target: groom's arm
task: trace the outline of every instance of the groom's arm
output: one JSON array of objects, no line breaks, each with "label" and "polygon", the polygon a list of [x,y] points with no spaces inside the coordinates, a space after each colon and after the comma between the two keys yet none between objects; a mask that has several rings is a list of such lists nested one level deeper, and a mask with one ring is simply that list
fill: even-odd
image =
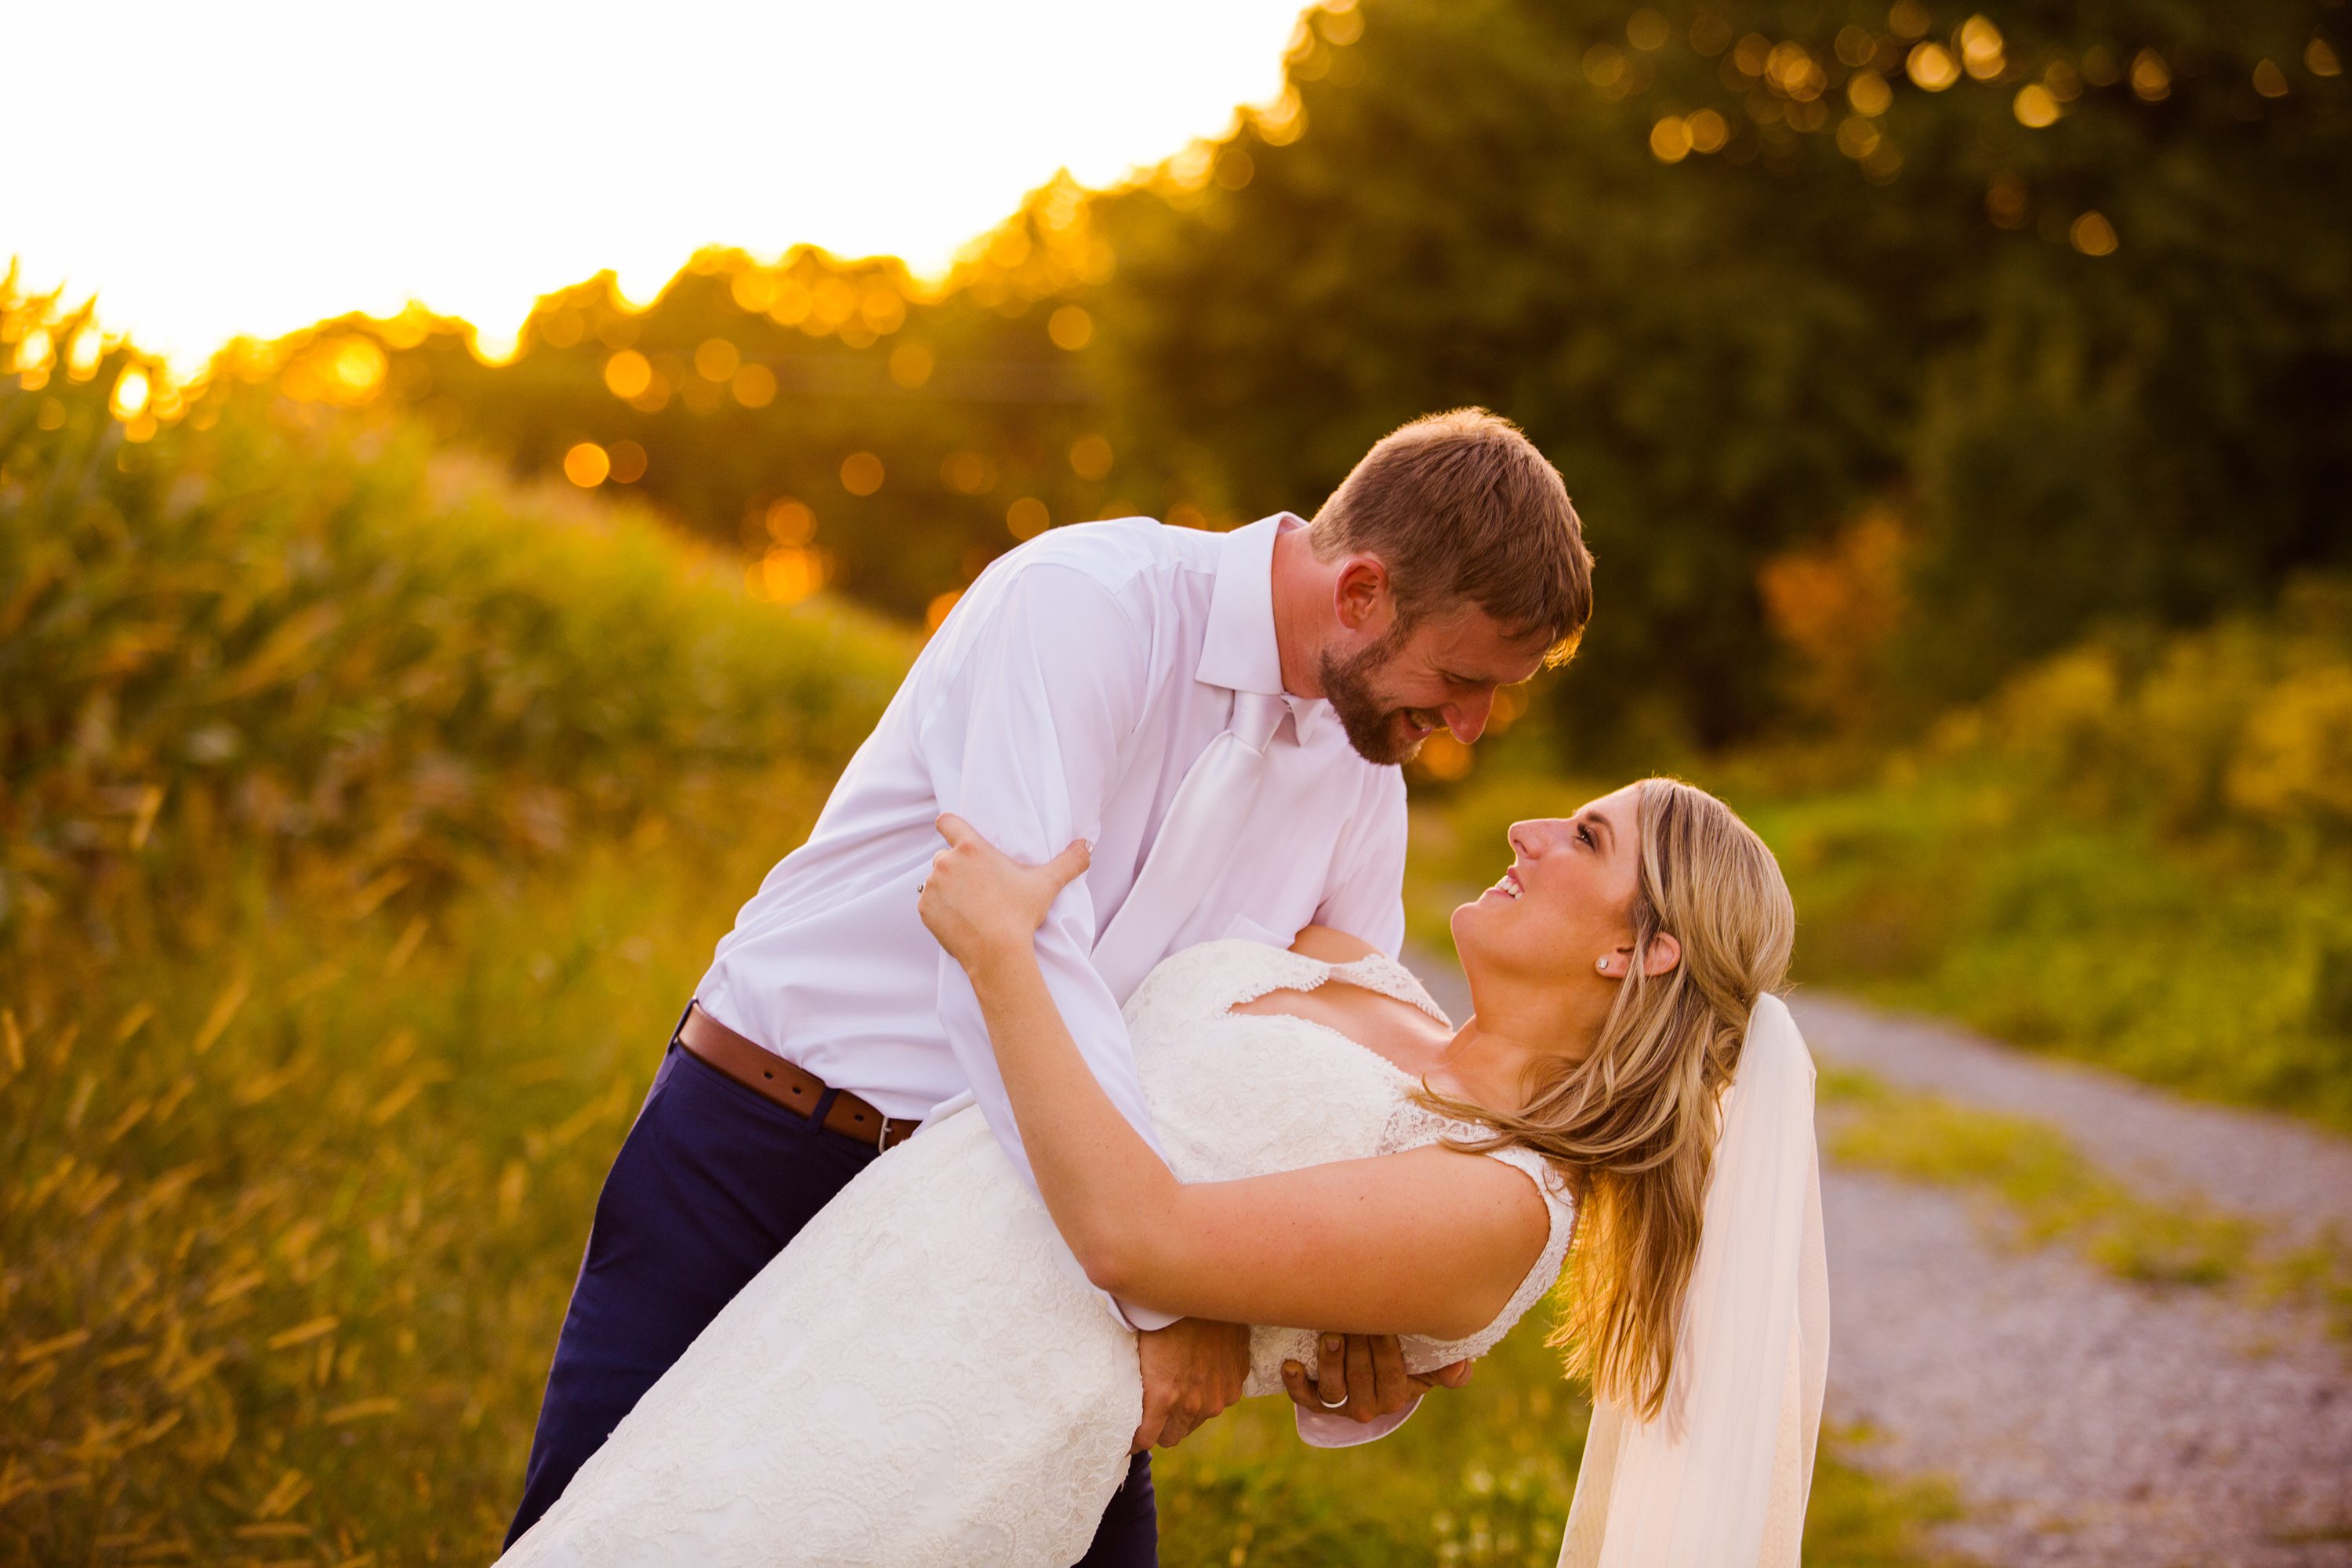
[{"label": "groom's arm", "polygon": [[[928,709],[919,740],[940,809],[954,813],[1013,858],[1035,864],[1051,858],[1075,838],[1094,839],[1125,748],[1141,719],[1149,674],[1150,634],[1108,590],[1075,568],[1039,562],[980,595],[940,635],[952,637],[947,679]],[[1158,1149],[1119,1005],[1090,962],[1098,921],[1085,877],[1065,888],[1035,937],[1038,963],[1080,1053],[1121,1116]],[[971,983],[959,963],[941,954],[937,1001],[944,1035],[992,1131],[1026,1181],[1035,1184]],[[1124,1313],[1138,1329],[1158,1329],[1174,1320],[1135,1308]]]}]

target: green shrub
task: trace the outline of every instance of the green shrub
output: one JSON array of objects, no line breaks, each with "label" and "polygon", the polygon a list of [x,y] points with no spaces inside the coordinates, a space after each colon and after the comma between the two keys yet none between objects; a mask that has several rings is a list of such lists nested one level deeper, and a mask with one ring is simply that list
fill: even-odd
[{"label": "green shrub", "polygon": [[912,647],[902,636],[832,607],[787,611],[753,600],[724,568],[691,558],[646,515],[546,489],[517,490],[462,458],[435,457],[415,432],[218,387],[191,417],[134,442],[107,409],[106,387],[130,356],[120,353],[87,382],[0,389],[0,932],[70,903],[88,913],[126,877],[186,890],[257,858],[272,877],[298,863],[333,862],[352,893],[379,900],[403,885],[442,889],[636,823],[744,773],[797,758],[828,770],[847,755],[886,699]]},{"label": "green shrub", "polygon": [[515,1499],[540,1388],[598,1183],[734,900],[805,832],[833,771],[870,725],[913,647],[906,636],[826,606],[782,611],[669,538],[649,516],[544,489],[517,490],[393,423],[357,421],[223,387],[172,425],[110,415],[107,394],[136,356],[115,349],[87,377],[0,390],[0,1561],[486,1562]]}]

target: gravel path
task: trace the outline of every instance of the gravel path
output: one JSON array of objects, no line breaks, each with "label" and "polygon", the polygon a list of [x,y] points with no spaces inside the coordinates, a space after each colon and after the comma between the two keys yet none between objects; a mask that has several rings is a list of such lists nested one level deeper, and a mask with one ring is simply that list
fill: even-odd
[{"label": "gravel path", "polygon": [[[2020,1252],[1994,1240],[1968,1194],[1824,1163],[1833,1321],[1828,1422],[1875,1435],[1841,1448],[1848,1458],[1891,1473],[1945,1476],[1957,1487],[1966,1517],[1939,1530],[1938,1543],[1994,1568],[2279,1568],[2352,1564],[2352,1355],[2310,1312],[2259,1303],[2245,1290],[2139,1287],[2103,1272],[2063,1247]],[[2052,1123],[2107,1173],[2143,1193],[2255,1217],[2290,1241],[2315,1237],[2332,1221],[2352,1238],[2352,1146],[2282,1118],[2196,1104],[2089,1068],[2019,1053],[1947,1026],[1887,1015],[1835,995],[1800,994],[1793,1006],[1820,1063],[1868,1069],[1893,1084]],[[1457,1018],[1467,1005],[1460,977],[1448,962],[1417,952],[1408,957]]]}]

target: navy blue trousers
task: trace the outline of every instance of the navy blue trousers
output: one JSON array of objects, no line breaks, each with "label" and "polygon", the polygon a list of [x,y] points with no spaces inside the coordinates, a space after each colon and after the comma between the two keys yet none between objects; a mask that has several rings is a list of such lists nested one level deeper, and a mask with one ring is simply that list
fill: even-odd
[{"label": "navy blue trousers", "polygon": [[[877,1154],[817,1125],[827,1103],[810,1121],[765,1100],[673,1044],[603,1187],[583,1264],[557,1344],[529,1461],[523,1497],[507,1538],[509,1547],[545,1513],[618,1423],[726,1304]],[[1157,1563],[1156,1515],[1148,1455],[1139,1455],[1106,1514],[1081,1568],[1148,1568]]]}]

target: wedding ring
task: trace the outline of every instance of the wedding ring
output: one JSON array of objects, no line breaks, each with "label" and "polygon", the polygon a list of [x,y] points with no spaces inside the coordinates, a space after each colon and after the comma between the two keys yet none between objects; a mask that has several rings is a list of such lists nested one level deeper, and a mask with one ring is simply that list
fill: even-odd
[{"label": "wedding ring", "polygon": [[1317,1400],[1326,1410],[1337,1410],[1344,1408],[1348,1403],[1348,1397],[1344,1394],[1337,1401],[1324,1400],[1318,1390]]}]

